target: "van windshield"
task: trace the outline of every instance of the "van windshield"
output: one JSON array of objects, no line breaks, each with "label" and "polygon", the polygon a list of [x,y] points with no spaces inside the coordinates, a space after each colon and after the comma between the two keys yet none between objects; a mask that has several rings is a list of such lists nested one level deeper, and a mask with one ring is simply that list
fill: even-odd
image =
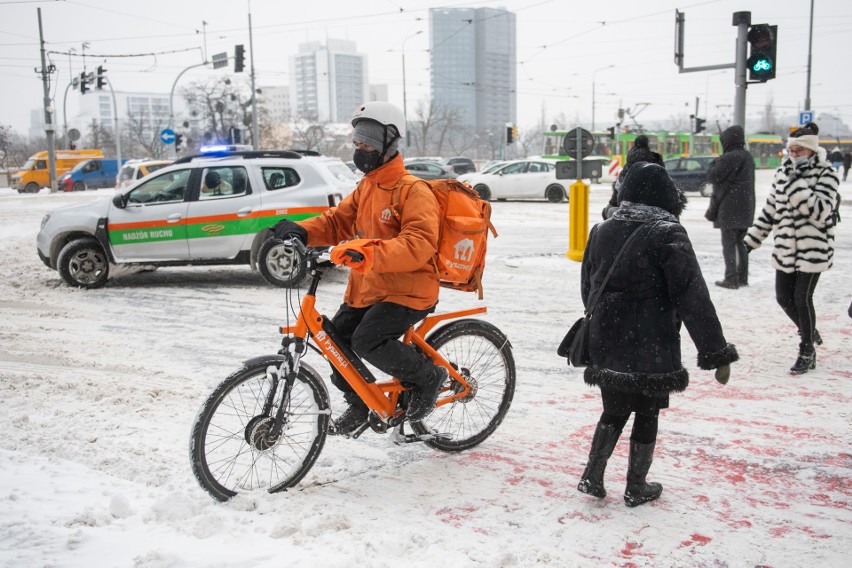
[{"label": "van windshield", "polygon": [[35,160],[31,159],[27,160],[22,168],[22,170],[29,170],[33,169],[35,162]]},{"label": "van windshield", "polygon": [[73,167],[71,171],[74,172],[83,169],[89,162],[88,160],[77,163],[74,167]]}]

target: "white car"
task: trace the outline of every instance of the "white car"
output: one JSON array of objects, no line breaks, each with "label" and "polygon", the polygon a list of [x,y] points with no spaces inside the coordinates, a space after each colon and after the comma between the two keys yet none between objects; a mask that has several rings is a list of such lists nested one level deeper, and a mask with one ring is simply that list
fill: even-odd
[{"label": "white car", "polygon": [[355,189],[357,183],[352,173],[340,159],[320,156],[303,156],[294,152],[237,152],[220,157],[194,156],[183,158],[120,191],[113,198],[58,208],[45,216],[37,240],[38,253],[45,265],[58,271],[68,285],[84,288],[96,288],[105,285],[113,265],[171,266],[182,265],[249,264],[274,286],[290,287],[305,278],[305,266],[296,258],[294,250],[271,238],[273,226],[283,218],[298,220],[321,214]]},{"label": "white car", "polygon": [[534,159],[512,160],[488,171],[466,175],[464,181],[473,187],[479,194],[481,198],[486,200],[521,199],[546,199],[551,202],[558,203],[568,198],[564,180],[557,180],[556,174],[555,160]]}]

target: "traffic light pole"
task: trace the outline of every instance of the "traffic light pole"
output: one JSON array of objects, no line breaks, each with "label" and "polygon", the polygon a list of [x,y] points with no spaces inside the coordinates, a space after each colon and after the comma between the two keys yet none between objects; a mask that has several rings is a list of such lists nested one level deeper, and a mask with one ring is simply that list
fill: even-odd
[{"label": "traffic light pole", "polygon": [[117,170],[120,174],[122,166],[121,135],[119,128],[119,117],[117,104],[115,94],[110,81],[105,76],[101,76],[101,79],[109,88],[112,100],[115,117],[114,122],[115,124],[114,131],[116,147],[116,152]]},{"label": "traffic light pole", "polygon": [[735,62],[733,63],[688,68],[684,68],[684,44],[685,14],[676,9],[675,32],[675,50],[674,59],[680,73],[704,71],[723,69],[735,69],[734,123],[745,127],[745,113],[747,81],[746,77],[747,39],[751,18],[751,11],[734,12],[732,25],[737,26],[738,30],[735,51]]},{"label": "traffic light pole", "polygon": [[45,45],[42,26],[41,9],[37,7],[40,40],[41,56],[41,70],[35,70],[42,76],[45,131],[47,140],[48,152],[48,161],[50,189],[50,193],[55,193],[57,189],[56,160],[55,133],[54,127],[52,121],[52,108],[49,90],[49,75],[54,69],[53,65],[48,66],[46,60]]}]

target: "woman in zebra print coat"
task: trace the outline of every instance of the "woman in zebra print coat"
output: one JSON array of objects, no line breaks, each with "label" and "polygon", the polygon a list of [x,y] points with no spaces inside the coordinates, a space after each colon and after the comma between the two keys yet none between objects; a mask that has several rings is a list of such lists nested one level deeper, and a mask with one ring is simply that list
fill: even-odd
[{"label": "woman in zebra print coat", "polygon": [[816,355],[814,344],[822,344],[821,339],[815,328],[816,317],[813,302],[813,295],[820,273],[832,268],[834,252],[834,228],[837,218],[839,176],[826,157],[826,150],[819,147],[818,126],[812,122],[790,134],[787,142],[788,154],[775,174],[772,189],[760,214],[746,235],[745,244],[751,250],[758,248],[770,232],[774,232],[774,248],[772,254],[772,264],[776,270],[776,300],[797,327],[800,336],[799,355],[790,373],[802,374],[816,367]]}]

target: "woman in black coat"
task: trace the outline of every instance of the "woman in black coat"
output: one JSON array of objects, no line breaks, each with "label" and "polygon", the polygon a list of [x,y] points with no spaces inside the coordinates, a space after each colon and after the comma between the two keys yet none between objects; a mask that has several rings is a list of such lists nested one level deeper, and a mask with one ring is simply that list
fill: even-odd
[{"label": "woman in black coat", "polygon": [[661,484],[645,482],[656,443],[659,410],[669,406],[669,393],[686,390],[689,372],[681,364],[680,329],[684,323],[698,350],[698,366],[703,369],[720,369],[716,380],[727,382],[728,364],[738,359],[735,347],[726,341],[686,230],[676,221],[685,206],[685,199],[662,166],[638,162],[627,174],[620,192],[620,206],[611,219],[597,225],[591,230],[582,265],[581,292],[584,305],[594,296],[622,246],[637,227],[642,227],[617,264],[599,299],[589,326],[590,363],[583,378],[587,384],[600,387],[603,409],[593,440],[588,463],[578,487],[579,491],[602,498],[606,495],[603,480],[606,464],[631,413],[635,413],[631,437],[625,503],[632,507],[658,498],[662,491]]},{"label": "woman in black coat", "polygon": [[719,137],[724,153],[712,162],[707,172],[707,178],[713,185],[713,191],[704,217],[713,222],[715,228],[721,229],[722,250],[725,268],[724,279],[714,284],[725,288],[736,289],[742,286],[748,286],[748,249],[744,242],[747,229],[753,224],[755,209],[755,168],[753,156],[745,148],[745,135],[742,126],[735,125],[726,129]]}]

